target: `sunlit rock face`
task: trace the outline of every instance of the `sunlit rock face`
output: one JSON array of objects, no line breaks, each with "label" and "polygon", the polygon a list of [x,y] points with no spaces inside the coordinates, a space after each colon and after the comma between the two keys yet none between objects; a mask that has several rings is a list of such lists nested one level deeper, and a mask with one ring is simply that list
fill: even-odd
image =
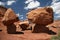
[{"label": "sunlit rock face", "polygon": [[[49,7],[44,7],[42,8],[38,8],[31,11],[27,13],[27,19],[31,22],[29,23],[33,23],[31,26],[32,26],[32,28],[32,32],[36,33],[43,32],[51,32],[48,30],[50,29],[46,27],[46,25],[51,24],[53,21],[53,9]],[[35,24],[33,27],[32,25]]]},{"label": "sunlit rock face", "polygon": [[42,8],[38,8],[27,13],[27,17],[29,21],[33,23],[45,25],[49,24],[53,22],[53,12],[52,8],[48,7],[44,7]]},{"label": "sunlit rock face", "polygon": [[8,21],[13,23],[13,20],[14,22],[19,20],[17,14],[16,16],[15,12],[10,8],[9,7],[5,13],[4,17],[2,21]]}]

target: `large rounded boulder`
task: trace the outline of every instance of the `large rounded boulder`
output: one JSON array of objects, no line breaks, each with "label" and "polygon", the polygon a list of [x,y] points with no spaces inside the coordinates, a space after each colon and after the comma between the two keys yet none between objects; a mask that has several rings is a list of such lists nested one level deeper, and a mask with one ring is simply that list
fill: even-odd
[{"label": "large rounded boulder", "polygon": [[[50,7],[41,7],[43,8],[38,8],[31,11],[27,13],[27,17],[30,23],[32,23],[36,24],[33,30],[33,31],[37,32],[38,31],[39,32],[44,31],[44,32],[49,30],[49,29],[45,27],[47,25],[52,23],[53,21],[53,9]],[[38,26],[39,25],[41,26]]]}]

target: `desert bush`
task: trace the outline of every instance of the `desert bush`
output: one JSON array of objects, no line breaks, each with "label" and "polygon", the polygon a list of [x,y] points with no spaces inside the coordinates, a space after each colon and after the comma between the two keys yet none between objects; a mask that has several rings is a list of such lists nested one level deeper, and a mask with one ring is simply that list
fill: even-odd
[{"label": "desert bush", "polygon": [[60,40],[60,30],[58,30],[58,35],[57,36],[53,36],[52,35],[51,40]]}]

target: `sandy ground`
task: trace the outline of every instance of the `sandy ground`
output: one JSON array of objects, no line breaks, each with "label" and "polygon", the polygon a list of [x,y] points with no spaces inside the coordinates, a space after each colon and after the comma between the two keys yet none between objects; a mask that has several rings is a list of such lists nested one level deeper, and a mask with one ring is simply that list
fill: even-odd
[{"label": "sandy ground", "polygon": [[[50,40],[51,36],[54,35],[58,35],[56,34],[54,34],[50,33],[52,34],[44,33],[32,33],[31,30],[26,30],[24,31],[18,32],[15,34],[9,34],[5,32],[1,31],[0,32],[0,40]],[[56,33],[57,33],[57,30],[59,29],[55,28],[49,28],[52,30]]]}]

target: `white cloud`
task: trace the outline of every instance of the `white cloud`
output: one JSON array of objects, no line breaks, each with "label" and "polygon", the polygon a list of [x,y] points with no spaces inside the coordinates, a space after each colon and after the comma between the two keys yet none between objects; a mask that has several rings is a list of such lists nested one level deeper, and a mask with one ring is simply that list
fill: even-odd
[{"label": "white cloud", "polygon": [[37,1],[32,0],[28,0],[24,3],[28,5],[27,6],[23,8],[25,9],[29,10],[27,9],[32,9],[40,6],[40,2],[39,2],[36,0]]},{"label": "white cloud", "polygon": [[52,7],[54,12],[56,12],[54,13],[59,15],[53,17],[57,18],[60,18],[60,1],[58,0],[52,0],[51,7]]},{"label": "white cloud", "polygon": [[60,0],[52,0],[52,4],[56,3],[56,2]]},{"label": "white cloud", "polygon": [[27,0],[25,3],[27,4],[28,3],[33,1],[35,0]]},{"label": "white cloud", "polygon": [[21,16],[18,18],[23,19],[24,18],[23,15],[19,15]]},{"label": "white cloud", "polygon": [[20,18],[18,19],[23,19],[24,18],[22,14],[21,16],[18,12],[16,15]]},{"label": "white cloud", "polygon": [[16,15],[20,18],[18,19],[23,19],[24,18],[22,14],[21,16],[18,12]]},{"label": "white cloud", "polygon": [[60,12],[60,2],[56,2],[58,3],[55,3],[52,5],[51,6],[56,14]]},{"label": "white cloud", "polygon": [[0,1],[0,5],[3,5],[4,7],[5,3]]},{"label": "white cloud", "polygon": [[1,2],[0,0],[0,5],[4,5],[2,6],[7,5],[11,5],[17,1],[15,0],[9,0],[5,2]]},{"label": "white cloud", "polygon": [[56,17],[60,18],[60,14],[59,16]]},{"label": "white cloud", "polygon": [[20,19],[23,19],[23,17],[20,17]]},{"label": "white cloud", "polygon": [[19,13],[16,14],[19,18],[20,14]]},{"label": "white cloud", "polygon": [[11,0],[11,1],[7,1],[7,5],[11,5],[17,1]]}]

